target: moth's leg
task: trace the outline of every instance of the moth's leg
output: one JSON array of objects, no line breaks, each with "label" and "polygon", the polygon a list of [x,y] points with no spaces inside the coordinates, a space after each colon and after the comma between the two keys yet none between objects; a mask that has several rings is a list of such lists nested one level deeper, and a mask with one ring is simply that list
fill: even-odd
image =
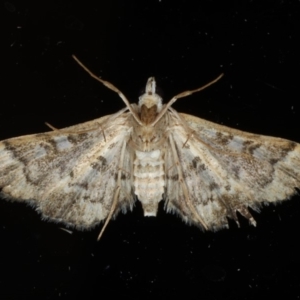
[{"label": "moth's leg", "polygon": [[46,122],[45,121],[45,125],[54,131],[59,130],[59,129],[51,125],[50,123]]},{"label": "moth's leg", "polygon": [[118,173],[116,189],[114,195],[111,207],[109,213],[101,230],[98,236],[97,240],[99,241],[105,230],[114,213],[118,203],[118,200],[121,187],[121,178],[123,170],[122,171],[124,160],[125,152],[127,143],[125,142],[124,142],[122,147],[119,165],[118,168]]},{"label": "moth's leg", "polygon": [[98,236],[97,240],[99,241],[105,230],[108,224],[111,219],[117,205],[118,198],[120,189],[120,186],[117,186],[117,188],[114,194],[113,202],[108,215],[102,228]]},{"label": "moth's leg", "polygon": [[195,207],[190,199],[189,195],[188,188],[184,179],[181,167],[180,168],[180,163],[179,159],[174,142],[172,135],[170,133],[169,137],[170,145],[171,145],[171,149],[175,162],[175,164],[177,169],[179,182],[183,191],[184,196],[187,204],[191,211],[194,216],[204,228],[204,229],[208,230],[208,227],[197,211]]},{"label": "moth's leg", "polygon": [[[64,133],[73,134],[80,134],[85,133],[96,130],[99,128],[97,127],[93,127],[85,130],[77,131],[64,131]],[[56,131],[61,130],[51,125],[50,123],[46,122],[45,123],[48,127],[54,131]],[[100,124],[99,126],[102,132],[105,143],[106,141],[105,133],[104,131]]]},{"label": "moth's leg", "polygon": [[186,140],[183,144],[182,148],[184,148],[189,140],[191,136],[192,138],[194,131],[191,131],[191,133],[189,133]]},{"label": "moth's leg", "polygon": [[[187,134],[187,138],[185,142],[183,144],[182,148],[184,148],[188,142],[191,137],[197,138],[197,135],[194,135],[195,131],[190,128],[186,122],[178,113],[178,112],[171,107],[169,109],[172,114],[176,118],[179,123],[178,124],[179,126],[183,126]],[[176,124],[170,127],[169,128],[170,133],[171,131],[172,128],[176,129],[177,124],[176,123],[176,121],[173,122]]]}]

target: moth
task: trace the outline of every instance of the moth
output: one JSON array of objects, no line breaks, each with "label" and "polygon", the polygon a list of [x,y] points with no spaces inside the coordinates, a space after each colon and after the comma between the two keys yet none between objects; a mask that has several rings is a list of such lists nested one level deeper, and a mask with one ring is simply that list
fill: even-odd
[{"label": "moth", "polygon": [[102,235],[110,219],[115,218],[120,211],[132,210],[137,199],[141,202],[145,216],[156,216],[159,202],[164,200],[164,209],[168,212],[177,213],[186,223],[193,224],[205,230],[216,230],[228,227],[228,218],[234,219],[239,226],[238,213],[248,219],[253,226],[257,225],[248,208],[258,211],[263,203],[275,202],[290,198],[300,186],[300,145],[289,140],[249,133],[223,126],[186,114],[177,112],[171,105],[178,99],[200,91],[217,81],[222,75],[201,88],[180,93],[174,97],[166,104],[162,104],[162,99],[156,92],[156,83],[154,78],[150,77],[147,82],[145,92],[139,99],[138,104],[130,104],[125,95],[110,83],[99,78],[87,69],[75,56],[74,59],[94,78],[119,95],[127,106],[122,110],[95,120],[61,129],[57,129],[49,125],[53,130],[49,132],[23,136],[7,139],[0,142],[0,185],[1,197],[8,200],[25,202],[35,207],[44,219],[62,223],[68,227],[83,229],[92,228],[104,220],[104,224],[98,238]]}]

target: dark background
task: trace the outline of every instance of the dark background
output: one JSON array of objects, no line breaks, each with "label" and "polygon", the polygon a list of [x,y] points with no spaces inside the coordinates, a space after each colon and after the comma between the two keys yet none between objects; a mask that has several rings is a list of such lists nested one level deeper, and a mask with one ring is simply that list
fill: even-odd
[{"label": "dark background", "polygon": [[[89,77],[70,57],[75,53],[93,72],[117,86],[132,102],[136,102],[149,76],[155,76],[165,102],[177,93],[203,85],[223,72],[223,79],[205,91],[180,100],[173,106],[176,110],[246,131],[282,137],[300,142],[299,53],[299,1],[208,1],[131,1],[99,1],[95,4],[87,1],[2,1],[4,35],[1,44],[2,72],[0,119],[0,139],[50,130],[44,125],[46,121],[59,128],[94,119],[122,109],[125,105],[118,96]],[[300,299],[300,254],[299,238],[300,216],[300,197],[296,196],[280,205],[264,207],[260,214],[253,213],[259,225],[254,229],[241,217],[241,229],[231,222],[229,230],[203,233],[196,228],[185,225],[178,217],[166,214],[161,206],[157,218],[144,218],[139,202],[132,213],[122,214],[110,223],[101,241],[96,241],[101,225],[92,231],[67,233],[59,225],[42,221],[37,213],[26,205],[0,201],[0,299],[32,298],[47,299],[112,299],[120,295],[124,299],[164,299],[174,297],[189,299],[266,299],[283,293],[285,299]]]}]

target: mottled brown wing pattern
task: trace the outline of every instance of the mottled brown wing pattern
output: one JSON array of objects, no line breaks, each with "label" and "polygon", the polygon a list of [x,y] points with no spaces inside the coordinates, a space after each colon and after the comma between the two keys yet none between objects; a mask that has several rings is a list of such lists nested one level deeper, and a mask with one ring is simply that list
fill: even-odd
[{"label": "mottled brown wing pattern", "polygon": [[[28,202],[35,207],[41,213],[43,217],[55,221],[62,222],[68,226],[73,226],[80,229],[88,228],[107,218],[111,208],[117,185],[118,171],[121,170],[120,177],[120,189],[117,195],[117,204],[114,210],[114,216],[121,210],[125,211],[132,208],[134,200],[132,188],[131,175],[132,156],[130,152],[121,150],[125,147],[130,134],[129,120],[132,116],[124,111],[85,123],[46,133],[18,137],[2,141],[0,145],[0,180],[1,196],[12,200]],[[123,164],[119,166],[121,159]]]},{"label": "mottled brown wing pattern", "polygon": [[[261,203],[274,202],[287,199],[296,193],[296,187],[300,188],[300,145],[294,142],[278,138],[257,135],[240,131],[206,121],[193,116],[182,114],[170,109],[170,127],[174,129],[170,131],[170,146],[171,152],[166,154],[166,211],[176,211],[185,221],[197,224],[206,229],[216,230],[228,226],[227,217],[234,219],[238,223],[236,212],[238,211],[247,218],[255,225],[255,221],[249,212],[248,207],[258,211]],[[183,189],[189,189],[186,194]],[[172,140],[174,145],[172,151]],[[176,169],[176,159],[178,167]]]},{"label": "mottled brown wing pattern", "polygon": [[90,228],[105,219],[104,224],[98,238],[100,238],[109,221],[121,211],[132,209],[137,195],[141,201],[145,216],[156,216],[159,201],[165,200],[165,209],[169,212],[177,212],[185,221],[199,226],[205,229],[216,230],[228,226],[228,217],[233,219],[239,224],[236,212],[240,212],[255,226],[255,221],[247,208],[259,210],[261,203],[274,202],[287,199],[296,193],[295,187],[300,188],[300,145],[292,141],[247,133],[209,122],[189,115],[178,113],[171,107],[176,100],[200,91],[218,81],[223,74],[200,88],[185,91],[174,96],[170,101],[163,105],[162,99],[156,92],[156,82],[154,77],[148,78],[144,94],[139,97],[138,104],[131,104],[122,92],[112,84],[98,77],[86,68],[77,58],[73,56],[80,66],[92,77],[119,95],[127,107],[115,114],[92,121],[59,130],[55,129],[51,132],[14,138],[0,142],[0,196],[9,199],[31,203],[45,218],[81,229]]}]

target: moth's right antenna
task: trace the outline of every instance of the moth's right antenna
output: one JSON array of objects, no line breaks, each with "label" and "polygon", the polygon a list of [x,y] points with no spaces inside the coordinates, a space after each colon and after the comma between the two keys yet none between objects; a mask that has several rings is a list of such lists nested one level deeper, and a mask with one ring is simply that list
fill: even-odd
[{"label": "moth's right antenna", "polygon": [[107,81],[103,80],[90,71],[75,55],[72,55],[73,59],[87,72],[90,76],[100,82],[105,86],[118,94],[119,96],[124,102],[136,121],[137,121],[139,125],[143,125],[143,124],[134,110],[133,110],[131,105],[123,93],[117,88],[114,85]]},{"label": "moth's right antenna", "polygon": [[154,122],[149,125],[153,127],[161,118],[166,112],[173,103],[176,102],[177,99],[185,97],[197,92],[203,90],[216,82],[223,77],[224,74],[222,73],[215,79],[203,86],[199,88],[192,90],[185,91],[173,97],[164,107],[156,118]]}]

